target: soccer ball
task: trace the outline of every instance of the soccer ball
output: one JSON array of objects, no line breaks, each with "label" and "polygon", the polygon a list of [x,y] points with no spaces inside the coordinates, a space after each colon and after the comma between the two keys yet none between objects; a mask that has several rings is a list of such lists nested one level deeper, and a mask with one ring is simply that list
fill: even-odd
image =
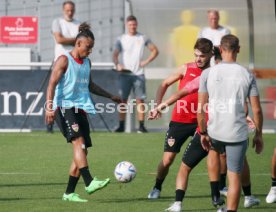
[{"label": "soccer ball", "polygon": [[131,182],[135,177],[136,175],[136,170],[135,166],[131,163],[127,161],[123,161],[119,163],[118,163],[114,171],[115,178],[120,182],[125,183]]}]

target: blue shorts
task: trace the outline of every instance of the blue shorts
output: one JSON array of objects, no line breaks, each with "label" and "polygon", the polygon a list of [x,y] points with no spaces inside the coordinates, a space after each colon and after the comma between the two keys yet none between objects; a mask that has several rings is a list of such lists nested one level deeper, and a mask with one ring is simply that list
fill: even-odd
[{"label": "blue shorts", "polygon": [[124,100],[127,100],[130,94],[131,90],[133,90],[134,96],[137,99],[145,100],[146,99],[146,95],[145,76],[143,75],[137,75],[121,73],[119,76],[119,93],[120,97]]}]

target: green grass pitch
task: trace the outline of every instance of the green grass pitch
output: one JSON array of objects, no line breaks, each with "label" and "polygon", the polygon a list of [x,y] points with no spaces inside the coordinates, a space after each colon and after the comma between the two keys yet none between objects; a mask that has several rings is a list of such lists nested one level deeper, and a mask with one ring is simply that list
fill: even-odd
[{"label": "green grass pitch", "polygon": [[[156,168],[162,156],[164,133],[132,134],[92,133],[93,147],[89,149],[88,160],[93,175],[100,178],[111,177],[111,183],[104,189],[89,196],[85,193],[83,179],[80,180],[76,190],[82,197],[88,199],[89,203],[72,203],[61,201],[61,197],[65,190],[68,177],[68,171],[72,156],[72,148],[70,144],[66,144],[60,133],[48,134],[44,132],[33,132],[35,133],[18,134],[0,133],[0,212],[9,211],[65,211],[124,212],[154,212],[163,211],[174,201],[175,179],[181,159],[182,154],[178,155],[163,186],[161,198],[155,201],[148,200],[147,196],[154,183]],[[260,155],[256,155],[250,146],[247,153],[251,170],[252,193],[262,200],[260,206],[250,209],[243,209],[243,196],[240,202],[239,211],[257,211],[261,212],[276,211],[276,204],[265,204],[265,197],[270,188],[271,181],[270,177],[271,157],[273,150],[276,145],[276,135],[264,135],[265,145],[264,152]],[[189,185],[183,205],[184,211],[216,211],[211,204],[210,193],[206,167],[206,159],[193,170],[189,181]],[[137,167],[137,175],[133,182],[125,184],[118,183],[115,179],[113,173],[116,164],[124,159],[131,162]],[[182,148],[183,152],[187,142]]]}]

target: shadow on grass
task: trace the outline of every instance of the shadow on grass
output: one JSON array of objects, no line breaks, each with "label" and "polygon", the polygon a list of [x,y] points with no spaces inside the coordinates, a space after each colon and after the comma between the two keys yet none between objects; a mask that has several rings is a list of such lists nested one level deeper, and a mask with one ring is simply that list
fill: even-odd
[{"label": "shadow on grass", "polygon": [[[175,196],[163,196],[158,199],[156,199],[152,200],[147,198],[134,198],[136,197],[130,198],[117,198],[101,200],[98,202],[105,203],[118,203],[135,202],[147,202],[151,203],[156,202],[161,202],[165,200],[165,201],[169,200],[174,201]],[[200,196],[196,195],[198,196],[188,196],[184,198],[206,198],[211,197],[207,195],[205,196]]]},{"label": "shadow on grass", "polygon": [[40,183],[32,183],[16,184],[0,184],[0,188],[3,187],[22,187],[29,186],[27,187],[32,186],[45,186],[60,185],[67,185],[67,183],[46,183],[42,182]]},{"label": "shadow on grass", "polygon": [[20,201],[33,200],[59,200],[62,198],[58,197],[46,197],[48,198],[43,197],[39,198],[41,197],[33,198],[23,198],[20,197],[16,198],[0,198],[0,202],[16,201]]}]

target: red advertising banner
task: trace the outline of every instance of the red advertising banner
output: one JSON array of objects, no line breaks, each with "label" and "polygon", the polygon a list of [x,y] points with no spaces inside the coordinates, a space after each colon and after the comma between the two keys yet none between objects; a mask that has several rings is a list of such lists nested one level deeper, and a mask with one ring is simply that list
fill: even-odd
[{"label": "red advertising banner", "polygon": [[38,18],[34,16],[4,16],[0,18],[0,42],[8,44],[26,44],[37,43],[38,33]]}]

